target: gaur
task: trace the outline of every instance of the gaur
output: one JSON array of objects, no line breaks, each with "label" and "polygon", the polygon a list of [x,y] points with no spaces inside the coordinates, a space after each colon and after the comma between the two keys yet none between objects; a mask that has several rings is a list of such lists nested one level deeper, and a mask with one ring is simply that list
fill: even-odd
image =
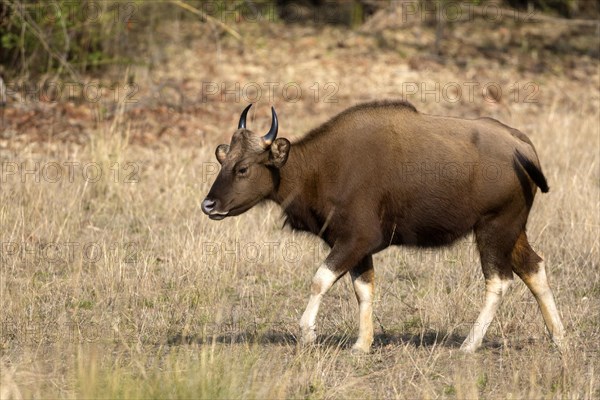
[{"label": "gaur", "polygon": [[300,321],[303,342],[310,343],[316,339],[315,327],[317,314],[322,297],[336,281],[349,271],[359,306],[359,336],[352,349],[368,352],[373,342],[372,310],[374,286],[374,271],[372,255],[392,245],[423,247],[446,246],[474,231],[486,285],[485,303],[461,349],[471,353],[479,347],[501,301],[516,273],[535,296],[552,339],[560,348],[564,337],[564,330],[547,278],[543,260],[530,246],[526,233],[526,223],[537,189],[547,193],[548,186],[533,145],[526,135],[491,118],[465,119],[423,114],[407,101],[377,101],[351,107],[297,140],[278,138],[278,118],[272,107],[272,126],[265,136],[256,135],[245,126],[251,104],[243,111],[230,143],[218,145],[215,156],[222,167],[201,208],[213,221],[239,215],[258,204],[270,199],[281,206],[290,226],[319,236],[332,248],[313,277],[309,301]]}]

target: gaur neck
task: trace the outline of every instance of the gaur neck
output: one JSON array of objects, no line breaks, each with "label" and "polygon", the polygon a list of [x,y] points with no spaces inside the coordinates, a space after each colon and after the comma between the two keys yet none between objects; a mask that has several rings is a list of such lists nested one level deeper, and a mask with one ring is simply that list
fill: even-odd
[{"label": "gaur neck", "polygon": [[291,205],[303,199],[305,194],[305,186],[308,180],[314,177],[314,167],[306,156],[309,152],[307,144],[302,142],[292,144],[287,162],[279,170],[279,183],[273,194],[272,199],[286,209]]},{"label": "gaur neck", "polygon": [[281,206],[287,217],[286,223],[295,229],[309,231],[318,235],[324,222],[323,217],[316,212],[319,208],[316,188],[318,184],[318,161],[315,157],[317,149],[312,148],[315,144],[313,140],[296,142],[292,144],[286,164],[279,169],[279,184],[270,198]]}]

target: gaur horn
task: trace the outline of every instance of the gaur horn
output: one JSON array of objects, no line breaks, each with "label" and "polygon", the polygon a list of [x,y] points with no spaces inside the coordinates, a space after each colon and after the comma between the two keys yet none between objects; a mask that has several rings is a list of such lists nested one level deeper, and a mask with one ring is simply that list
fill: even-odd
[{"label": "gaur horn", "polygon": [[252,105],[252,103],[251,103],[244,109],[240,117],[239,123],[238,125],[238,129],[246,129],[246,120],[247,114]]},{"label": "gaur horn", "polygon": [[265,147],[267,147],[271,145],[276,138],[277,137],[278,129],[278,121],[276,113],[274,109],[274,107],[272,107],[272,124],[270,129],[268,133],[264,136],[262,138],[263,143]]}]

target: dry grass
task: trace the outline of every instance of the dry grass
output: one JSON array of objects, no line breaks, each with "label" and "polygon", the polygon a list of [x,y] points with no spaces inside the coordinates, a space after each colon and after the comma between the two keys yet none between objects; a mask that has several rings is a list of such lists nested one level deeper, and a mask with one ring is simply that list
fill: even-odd
[{"label": "dry grass", "polygon": [[[570,348],[562,357],[546,337],[541,316],[532,296],[519,281],[505,299],[482,350],[471,356],[457,350],[477,315],[483,299],[483,281],[476,251],[469,238],[443,250],[420,252],[395,247],[376,255],[376,341],[371,355],[356,357],[347,350],[357,333],[357,304],[348,279],[344,278],[326,295],[319,318],[319,345],[304,349],[296,343],[297,323],[307,300],[311,275],[328,251],[314,238],[281,229],[280,211],[272,205],[259,206],[242,216],[217,223],[202,216],[198,206],[214,177],[214,144],[228,136],[242,104],[222,105],[215,101],[203,106],[219,115],[219,126],[205,128],[202,146],[181,146],[161,141],[151,147],[128,143],[135,130],[124,119],[91,131],[89,145],[29,145],[0,154],[3,167],[0,198],[1,263],[1,398],[588,398],[600,398],[599,357],[600,344],[599,169],[598,87],[551,76],[536,77],[542,95],[535,104],[489,104],[480,100],[455,104],[413,101],[425,112],[465,115],[490,114],[528,133],[536,145],[552,192],[538,196],[529,222],[529,236],[546,259],[550,278],[569,336]],[[184,74],[181,80],[199,75],[218,82],[248,75],[263,80],[336,82],[340,87],[339,103],[314,102],[312,97],[293,104],[277,98],[284,136],[294,136],[358,100],[376,97],[380,87],[396,88],[404,81],[485,82],[501,76],[506,82],[529,81],[533,76],[499,68],[488,71],[446,69],[414,71],[394,52],[384,52],[368,63],[335,68],[335,56],[343,61],[353,56],[346,48],[326,49],[309,30],[306,37],[283,44],[305,52],[325,55],[317,62],[307,58],[286,69],[261,59],[280,37],[266,33],[255,54],[245,53],[243,63],[224,63],[216,70],[211,59],[190,58],[188,51],[172,59],[155,75]],[[72,181],[65,175],[56,182],[22,173],[37,161],[40,169],[53,163],[77,162]],[[258,108],[257,130],[268,125],[264,104]],[[224,44],[220,51],[235,56],[236,46]],[[316,63],[321,66],[318,78],[310,74]],[[103,173],[96,183],[91,180],[96,169]],[[9,164],[18,168],[14,175],[8,173]],[[93,162],[94,171],[82,167]]]}]

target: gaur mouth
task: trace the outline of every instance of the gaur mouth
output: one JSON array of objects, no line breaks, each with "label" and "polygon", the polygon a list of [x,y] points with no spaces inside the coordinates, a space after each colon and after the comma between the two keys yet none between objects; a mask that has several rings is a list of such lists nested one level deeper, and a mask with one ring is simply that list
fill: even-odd
[{"label": "gaur mouth", "polygon": [[225,218],[230,213],[228,212],[221,213],[219,212],[215,212],[208,215],[210,219],[215,220],[221,220]]},{"label": "gaur mouth", "polygon": [[213,220],[221,220],[229,216],[230,217],[237,216],[245,212],[257,204],[260,200],[247,205],[232,208],[227,211],[212,211],[208,214],[207,212],[208,217]]}]

